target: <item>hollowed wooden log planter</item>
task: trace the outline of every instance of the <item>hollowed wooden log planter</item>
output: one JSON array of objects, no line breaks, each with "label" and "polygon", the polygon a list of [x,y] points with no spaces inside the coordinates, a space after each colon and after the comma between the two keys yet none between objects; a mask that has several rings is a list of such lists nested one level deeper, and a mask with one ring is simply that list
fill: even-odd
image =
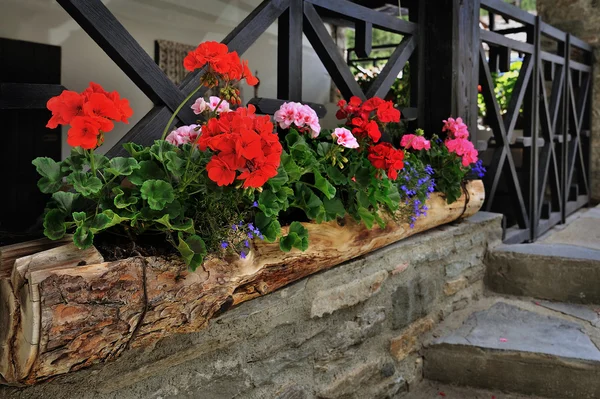
[{"label": "hollowed wooden log planter", "polygon": [[466,193],[458,201],[450,205],[438,194],[434,194],[428,202],[429,211],[426,217],[420,217],[411,230],[408,225],[389,222],[385,230],[375,227],[371,230],[349,219],[343,223],[305,224],[309,231],[309,249],[303,253],[297,250],[286,253],[281,252],[277,244],[257,242],[246,259],[210,260],[195,272],[189,272],[178,258],[135,257],[113,262],[105,262],[95,248],[82,251],[64,242],[40,241],[1,248],[0,281],[0,381],[5,384],[26,385],[116,358],[129,347],[146,347],[171,334],[200,331],[215,314],[237,304],[268,293],[318,271],[323,270],[423,231],[476,213],[485,201],[482,181],[471,181],[466,186]]}]

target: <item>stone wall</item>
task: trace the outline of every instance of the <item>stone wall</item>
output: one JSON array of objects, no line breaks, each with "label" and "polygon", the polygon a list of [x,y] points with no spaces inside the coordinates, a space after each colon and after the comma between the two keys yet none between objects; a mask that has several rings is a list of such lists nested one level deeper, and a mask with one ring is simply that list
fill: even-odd
[{"label": "stone wall", "polygon": [[596,0],[537,0],[536,4],[538,13],[544,21],[564,31],[572,34],[582,39],[594,47],[594,63],[592,93],[592,107],[591,139],[592,153],[590,161],[591,165],[591,188],[593,201],[600,202],[600,68],[597,63],[600,58],[600,1]]},{"label": "stone wall", "polygon": [[24,389],[0,387],[0,398],[88,399],[169,398],[218,399],[224,398],[297,399],[322,398],[399,398],[421,380],[423,360],[419,353],[421,336],[452,311],[463,308],[483,293],[484,257],[488,248],[499,243],[501,234],[501,216],[482,212],[467,220],[433,229],[334,268],[307,278],[269,295],[245,303],[213,320],[207,329],[198,333],[171,337],[160,342],[150,350],[132,350],[114,362],[70,374],[52,381]]}]

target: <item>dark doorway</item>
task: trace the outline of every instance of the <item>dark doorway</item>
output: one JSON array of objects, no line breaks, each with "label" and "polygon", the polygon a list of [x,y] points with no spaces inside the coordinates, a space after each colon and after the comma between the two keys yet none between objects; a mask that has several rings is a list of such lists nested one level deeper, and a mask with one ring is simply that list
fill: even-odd
[{"label": "dark doorway", "polygon": [[12,242],[27,238],[40,232],[41,227],[37,222],[44,209],[48,196],[41,194],[36,185],[38,176],[31,162],[35,157],[44,156],[59,160],[61,156],[61,129],[49,130],[45,126],[51,115],[49,111],[37,104],[11,104],[10,98],[1,98],[11,96],[11,91],[6,90],[7,84],[60,84],[61,72],[61,47],[0,38],[0,101],[0,149],[0,171],[2,179],[0,207],[0,243]]}]

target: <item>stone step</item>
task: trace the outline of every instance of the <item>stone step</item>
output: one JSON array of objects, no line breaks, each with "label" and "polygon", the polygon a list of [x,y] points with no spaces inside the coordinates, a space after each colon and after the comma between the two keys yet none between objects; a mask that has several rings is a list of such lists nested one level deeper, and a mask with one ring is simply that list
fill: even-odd
[{"label": "stone step", "polygon": [[506,393],[496,390],[488,390],[470,387],[464,387],[448,384],[441,383],[437,381],[424,380],[413,390],[401,397],[403,399],[548,399],[539,396],[535,396],[515,394]]},{"label": "stone step", "polygon": [[470,314],[460,327],[439,338],[434,338],[424,348],[424,377],[427,379],[460,385],[520,394],[544,396],[550,398],[600,398],[600,351],[597,346],[600,341],[600,332],[597,327],[598,315],[588,306],[544,302],[518,301],[503,298],[485,309]]},{"label": "stone step", "polygon": [[489,251],[486,261],[486,269],[485,284],[491,290],[500,294],[533,297],[563,302],[600,304],[600,250],[582,246],[554,243],[536,243],[528,244],[501,245]]}]

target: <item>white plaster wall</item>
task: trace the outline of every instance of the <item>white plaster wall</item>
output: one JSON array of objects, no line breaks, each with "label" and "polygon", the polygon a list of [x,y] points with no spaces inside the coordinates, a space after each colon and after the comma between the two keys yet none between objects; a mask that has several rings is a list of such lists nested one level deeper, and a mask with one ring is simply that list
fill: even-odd
[{"label": "white plaster wall", "polygon": [[[153,106],[146,97],[61,7],[53,0],[0,0],[0,37],[50,44],[62,47],[62,84],[69,89],[81,91],[92,81],[99,83],[109,90],[117,90],[130,101],[135,114],[128,125],[118,124],[114,130],[106,135],[106,141],[101,150],[107,150]],[[220,41],[258,5],[260,0],[103,0],[106,5],[153,59],[154,55],[154,40],[165,39],[194,45],[207,40]],[[275,22],[244,55],[253,71],[257,71],[261,81],[259,96],[276,98],[276,72],[277,28]],[[329,98],[330,79],[325,69],[305,38],[303,57],[303,100],[326,104]],[[253,95],[253,88],[243,87],[243,98],[248,101]],[[63,141],[63,157],[68,154],[69,146]]]}]

